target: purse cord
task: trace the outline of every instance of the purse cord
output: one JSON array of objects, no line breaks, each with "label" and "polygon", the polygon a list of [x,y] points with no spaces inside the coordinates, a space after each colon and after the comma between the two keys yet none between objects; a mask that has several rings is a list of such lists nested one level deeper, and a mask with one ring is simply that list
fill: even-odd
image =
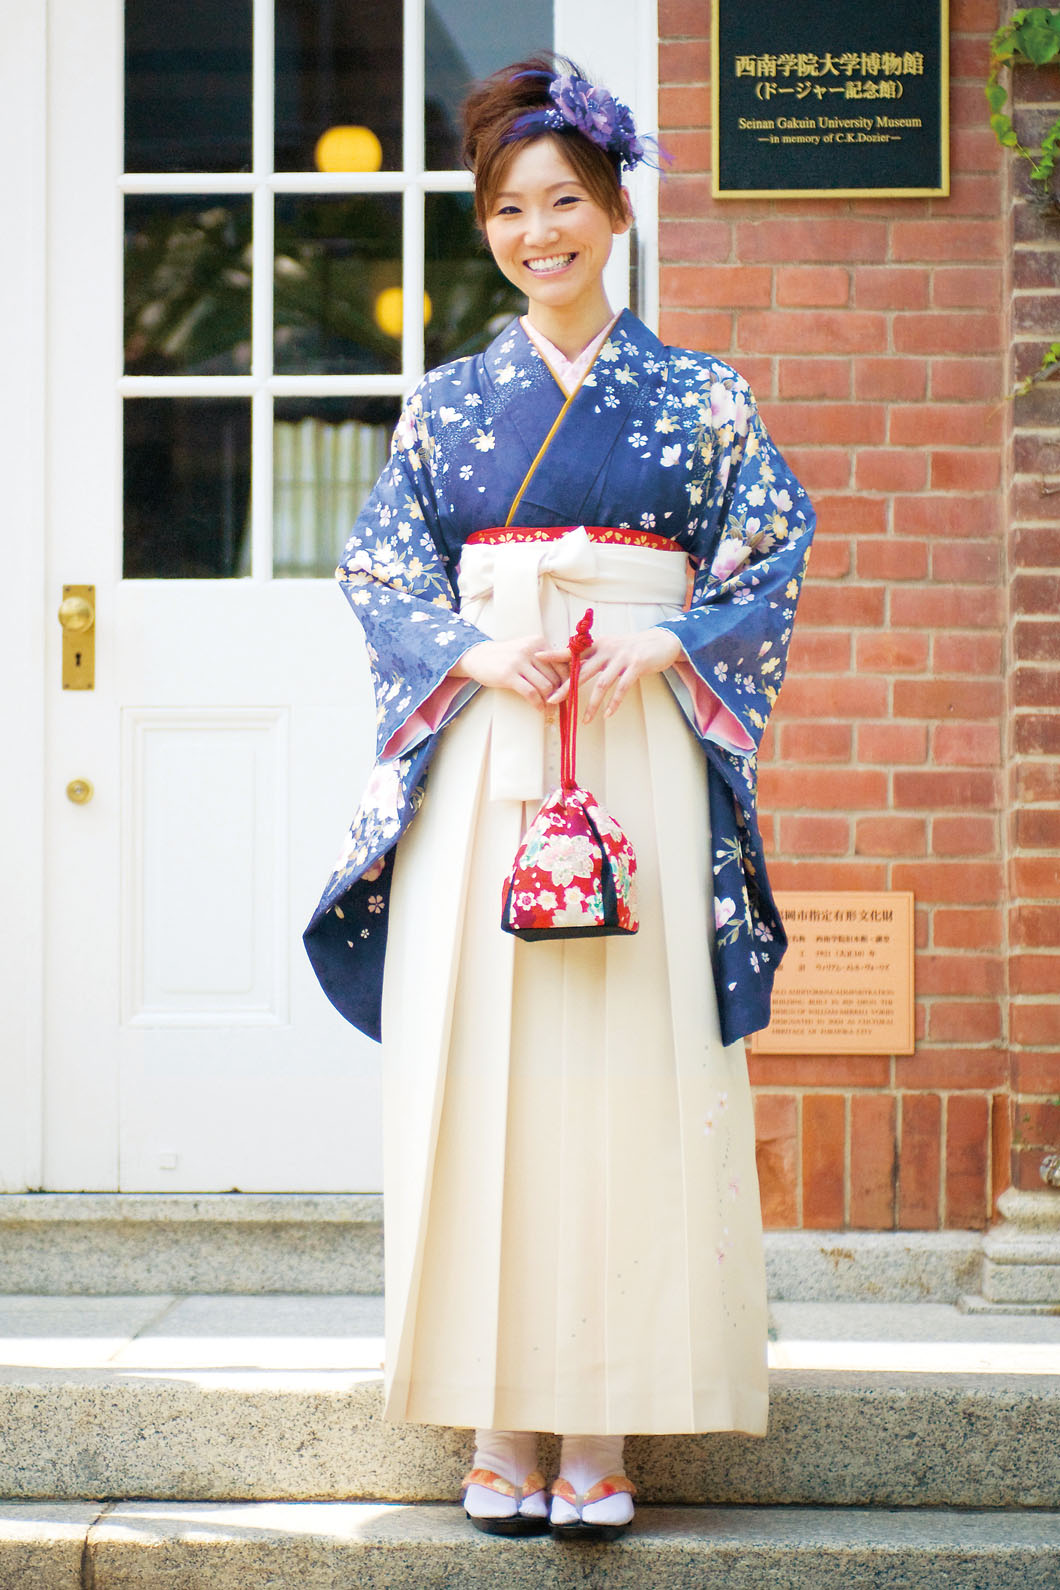
[{"label": "purse cord", "polygon": [[588,608],[578,623],[568,643],[571,658],[568,697],[561,705],[561,787],[565,794],[576,789],[575,766],[578,712],[578,687],[582,655],[592,646],[591,626],[593,621],[593,610]]}]

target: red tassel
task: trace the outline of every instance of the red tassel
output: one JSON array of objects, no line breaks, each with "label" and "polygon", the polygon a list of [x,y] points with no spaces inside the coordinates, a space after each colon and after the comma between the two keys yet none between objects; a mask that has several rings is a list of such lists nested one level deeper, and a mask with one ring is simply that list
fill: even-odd
[{"label": "red tassel", "polygon": [[567,794],[576,787],[575,763],[578,714],[578,688],[582,655],[592,646],[591,628],[593,620],[593,610],[588,608],[577,624],[575,632],[568,642],[571,660],[569,693],[566,699],[561,705],[561,787]]}]

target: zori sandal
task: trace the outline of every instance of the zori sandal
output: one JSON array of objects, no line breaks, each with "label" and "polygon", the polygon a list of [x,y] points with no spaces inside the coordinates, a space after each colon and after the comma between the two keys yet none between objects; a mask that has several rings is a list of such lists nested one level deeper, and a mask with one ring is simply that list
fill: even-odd
[{"label": "zori sandal", "polygon": [[[471,1470],[462,1483],[462,1494],[466,1515],[475,1528],[488,1534],[508,1536],[526,1536],[545,1533],[549,1527],[549,1520],[544,1505],[546,1482],[539,1470],[528,1474],[521,1485],[516,1485],[490,1469],[476,1468]],[[512,1511],[499,1516],[477,1515],[468,1507],[469,1491],[476,1486],[511,1499],[513,1503]],[[538,1513],[527,1513],[522,1510],[525,1504],[539,1494],[542,1499],[542,1511]]]},{"label": "zori sandal", "polygon": [[[585,1516],[585,1509],[608,1498],[624,1494],[633,1497],[637,1489],[623,1473],[604,1477],[584,1493],[577,1493],[569,1481],[562,1476],[558,1477],[551,1487],[553,1502],[550,1525],[554,1537],[561,1540],[590,1539],[609,1541],[614,1539],[629,1527],[633,1514],[630,1505],[629,1517],[620,1522],[596,1522]],[[563,1505],[557,1508],[556,1501]]]}]

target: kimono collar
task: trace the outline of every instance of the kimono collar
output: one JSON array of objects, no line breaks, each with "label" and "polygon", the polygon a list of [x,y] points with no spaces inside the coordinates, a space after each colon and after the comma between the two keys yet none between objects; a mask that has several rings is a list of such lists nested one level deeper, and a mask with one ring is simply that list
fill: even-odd
[{"label": "kimono collar", "polygon": [[[666,349],[653,332],[628,309],[622,309],[612,327],[603,348],[615,348],[624,363],[628,365],[635,377],[662,373],[666,362]],[[505,373],[513,360],[541,360],[538,351],[517,318],[504,329],[485,351],[483,357],[487,372],[493,381],[503,386],[506,379]]]}]

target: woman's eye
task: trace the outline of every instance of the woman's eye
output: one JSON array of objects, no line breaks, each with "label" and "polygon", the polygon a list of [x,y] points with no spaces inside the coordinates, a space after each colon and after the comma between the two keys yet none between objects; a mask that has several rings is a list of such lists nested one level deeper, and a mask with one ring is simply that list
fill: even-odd
[{"label": "woman's eye", "polygon": [[497,212],[497,216],[506,216],[518,214],[519,212],[517,207],[513,205],[507,205],[499,208]]},{"label": "woman's eye", "polygon": [[579,201],[578,197],[573,195],[570,195],[562,197],[556,201],[558,206],[571,206],[577,204]]}]

